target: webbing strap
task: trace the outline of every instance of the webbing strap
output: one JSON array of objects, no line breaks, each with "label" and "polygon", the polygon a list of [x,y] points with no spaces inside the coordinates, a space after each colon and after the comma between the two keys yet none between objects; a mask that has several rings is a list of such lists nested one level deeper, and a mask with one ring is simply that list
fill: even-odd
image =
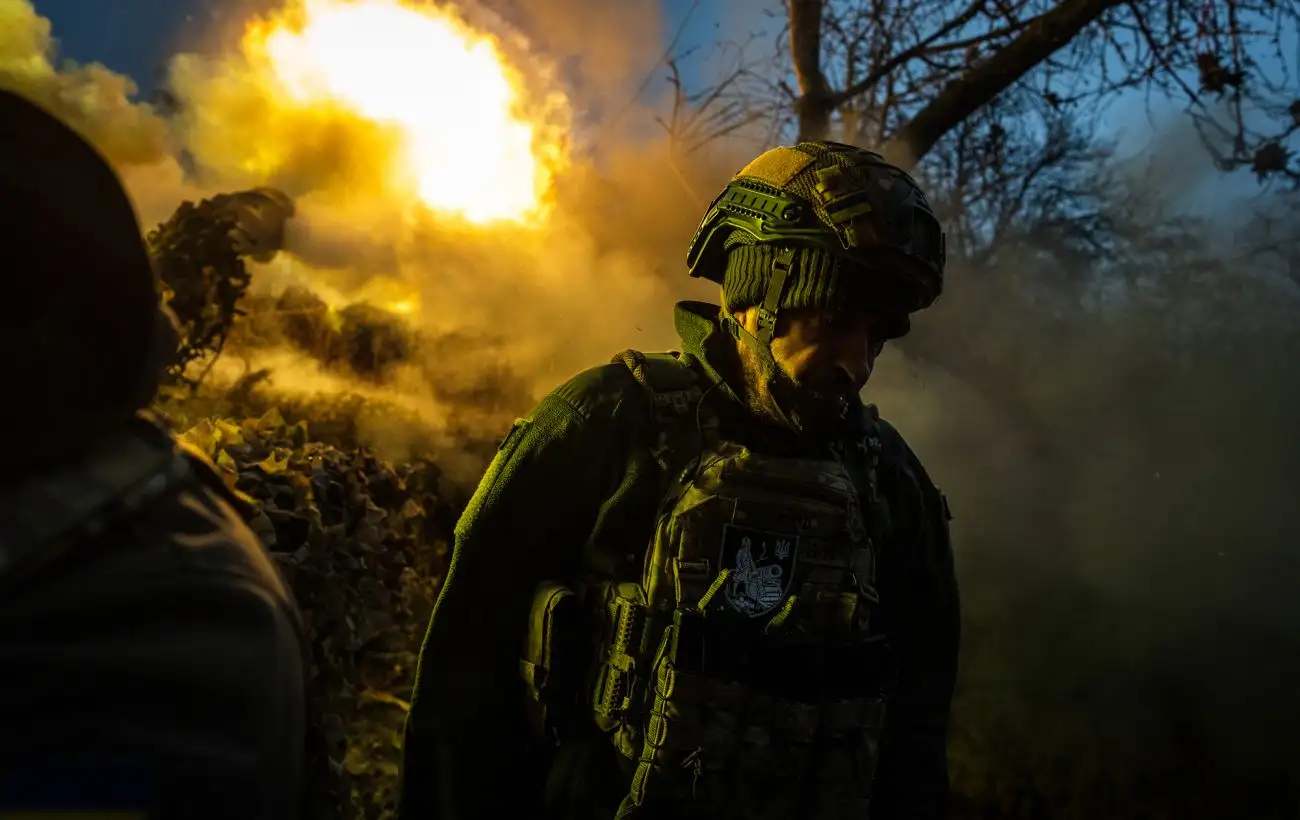
[{"label": "webbing strap", "polygon": [[[647,358],[643,352],[633,349],[627,349],[620,352],[611,358],[611,363],[616,364],[620,363],[625,365],[639,384],[646,390],[653,400],[654,391],[649,382],[646,373]],[[653,408],[653,401],[651,407]]]},{"label": "webbing strap", "polygon": [[698,401],[703,394],[699,386],[699,374],[691,367],[677,360],[656,356],[654,362],[642,351],[627,349],[614,356],[610,362],[624,364],[646,393],[650,424],[651,453],[661,470],[660,498],[666,497],[678,476],[694,454],[691,445],[696,428]]}]

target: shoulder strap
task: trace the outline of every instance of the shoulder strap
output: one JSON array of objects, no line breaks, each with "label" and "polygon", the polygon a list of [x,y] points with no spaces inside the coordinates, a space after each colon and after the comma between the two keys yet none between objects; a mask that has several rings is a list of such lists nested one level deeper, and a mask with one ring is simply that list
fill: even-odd
[{"label": "shoulder strap", "polygon": [[675,352],[648,354],[629,348],[614,356],[610,363],[623,363],[646,393],[652,433],[652,453],[661,469],[663,491],[698,454],[702,425],[709,423],[701,414],[704,391],[700,385],[700,375]]},{"label": "shoulder strap", "polygon": [[11,581],[18,570],[54,559],[79,538],[100,532],[120,517],[134,513],[190,474],[188,464],[178,454],[165,434],[141,428],[139,419],[131,429],[116,436],[80,463],[23,481],[0,493],[0,578]]},{"label": "shoulder strap", "polygon": [[610,359],[610,364],[622,364],[626,366],[634,379],[653,397],[653,389],[649,382],[645,372],[647,361],[646,354],[638,350],[629,348],[618,353]]},{"label": "shoulder strap", "polygon": [[680,393],[701,392],[698,385],[700,379],[697,371],[681,359],[681,354],[674,351],[650,354],[634,349],[628,349],[616,354],[610,362],[625,365],[638,383],[652,395],[662,395],[670,399]]}]

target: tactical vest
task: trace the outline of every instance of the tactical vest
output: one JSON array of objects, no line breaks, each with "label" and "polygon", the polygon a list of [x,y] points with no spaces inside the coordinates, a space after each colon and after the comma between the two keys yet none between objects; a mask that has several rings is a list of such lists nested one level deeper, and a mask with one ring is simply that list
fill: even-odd
[{"label": "tactical vest", "polygon": [[[596,646],[599,663],[592,680],[594,717],[636,771],[618,817],[729,818],[864,818],[868,809],[889,680],[888,645],[872,619],[878,605],[875,550],[886,519],[875,489],[875,467],[881,449],[871,408],[863,437],[820,459],[778,458],[759,454],[721,438],[695,371],[669,354],[650,356],[628,350],[619,356],[647,391],[655,416],[655,454],[664,475],[662,499],[641,578],[601,585],[585,594],[603,624]],[[542,591],[534,616],[553,620],[564,595],[553,587]]]}]

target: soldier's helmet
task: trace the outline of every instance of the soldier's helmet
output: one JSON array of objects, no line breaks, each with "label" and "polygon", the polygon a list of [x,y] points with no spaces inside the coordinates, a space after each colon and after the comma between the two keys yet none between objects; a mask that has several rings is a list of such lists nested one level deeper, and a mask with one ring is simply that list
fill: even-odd
[{"label": "soldier's helmet", "polygon": [[[686,261],[690,275],[723,284],[729,308],[764,304],[764,297],[773,299],[771,307],[860,307],[899,318],[900,332],[906,332],[908,314],[929,307],[942,293],[945,262],[945,237],[927,198],[912,177],[874,152],[834,142],[806,142],[767,150],[742,169],[710,205],[690,245]],[[777,294],[767,293],[779,259],[789,268]]]}]

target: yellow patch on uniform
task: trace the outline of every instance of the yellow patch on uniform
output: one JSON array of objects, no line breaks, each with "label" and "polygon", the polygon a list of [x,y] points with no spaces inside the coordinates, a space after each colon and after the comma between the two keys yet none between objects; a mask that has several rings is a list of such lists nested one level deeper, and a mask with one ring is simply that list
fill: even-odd
[{"label": "yellow patch on uniform", "polygon": [[791,147],[783,146],[764,152],[742,169],[733,179],[752,178],[777,187],[783,187],[797,174],[816,159],[812,156]]}]

